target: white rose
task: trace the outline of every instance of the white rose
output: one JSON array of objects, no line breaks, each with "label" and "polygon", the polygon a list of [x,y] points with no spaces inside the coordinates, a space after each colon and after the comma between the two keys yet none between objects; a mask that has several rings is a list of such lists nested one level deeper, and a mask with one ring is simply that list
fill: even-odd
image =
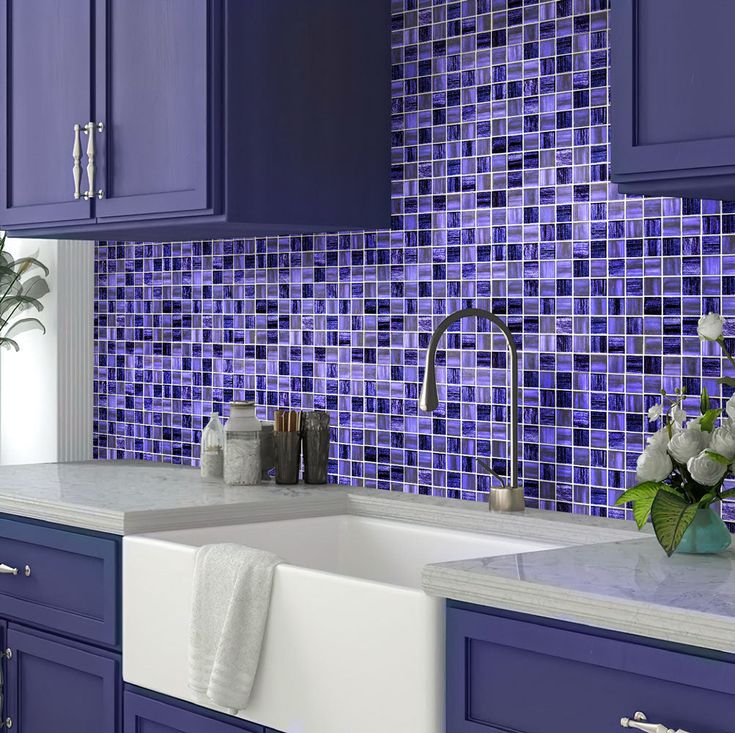
[{"label": "white rose", "polygon": [[725,321],[721,315],[712,312],[700,318],[698,324],[698,335],[702,341],[716,341],[722,337],[723,333],[723,328]]},{"label": "white rose", "polygon": [[726,413],[730,419],[735,420],[735,394],[729,398],[725,406]]},{"label": "white rose", "polygon": [[700,453],[707,445],[709,438],[709,434],[697,429],[688,429],[674,434],[668,445],[668,451],[671,456],[677,463],[686,464],[692,458]]},{"label": "white rose", "polygon": [[682,426],[687,417],[687,412],[681,407],[679,405],[675,405],[670,411],[670,415],[675,424]]},{"label": "white rose", "polygon": [[712,458],[703,450],[698,456],[688,459],[687,468],[693,480],[703,486],[712,487],[720,483],[729,467]]},{"label": "white rose", "polygon": [[638,482],[650,481],[659,482],[667,478],[673,469],[673,464],[668,454],[663,451],[649,447],[638,457],[636,467],[636,474]]},{"label": "white rose", "polygon": [[[647,443],[651,448],[665,452],[667,448],[670,438],[668,426],[665,426],[654,433],[647,439]],[[671,425],[671,437],[681,430],[677,425]]]},{"label": "white rose", "polygon": [[726,427],[719,427],[712,431],[709,445],[709,449],[729,459],[735,458],[735,433]]},{"label": "white rose", "polygon": [[663,404],[659,403],[650,407],[647,414],[649,421],[653,422],[658,421],[662,417],[664,408],[663,409]]}]

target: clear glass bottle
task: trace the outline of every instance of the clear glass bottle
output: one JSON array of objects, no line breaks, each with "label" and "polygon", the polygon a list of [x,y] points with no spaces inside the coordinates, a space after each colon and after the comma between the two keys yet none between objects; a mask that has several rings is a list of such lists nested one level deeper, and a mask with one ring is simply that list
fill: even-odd
[{"label": "clear glass bottle", "polygon": [[201,476],[206,479],[223,478],[225,432],[217,412],[213,411],[210,416],[210,420],[202,432],[201,440],[200,461]]}]

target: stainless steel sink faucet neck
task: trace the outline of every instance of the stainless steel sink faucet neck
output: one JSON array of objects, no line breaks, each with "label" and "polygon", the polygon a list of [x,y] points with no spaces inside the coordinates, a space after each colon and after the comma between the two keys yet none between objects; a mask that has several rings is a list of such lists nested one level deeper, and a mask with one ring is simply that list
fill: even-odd
[{"label": "stainless steel sink faucet neck", "polygon": [[435,355],[442,336],[457,321],[470,317],[483,318],[492,322],[502,333],[505,337],[510,355],[510,374],[511,384],[510,409],[510,485],[491,488],[489,505],[492,511],[522,511],[525,507],[522,488],[518,482],[518,417],[519,401],[518,352],[513,336],[505,322],[489,310],[478,308],[466,308],[455,312],[445,318],[437,327],[431,337],[427,352],[424,377],[419,402],[420,409],[427,412],[433,412],[438,406],[438,400],[435,365]]}]

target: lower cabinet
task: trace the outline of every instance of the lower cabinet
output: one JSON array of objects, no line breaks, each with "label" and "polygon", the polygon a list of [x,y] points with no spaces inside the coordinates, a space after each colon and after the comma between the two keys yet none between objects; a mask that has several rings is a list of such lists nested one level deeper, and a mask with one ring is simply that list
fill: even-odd
[{"label": "lower cabinet", "polygon": [[10,623],[7,627],[5,659],[5,709],[3,714],[7,728],[14,728],[21,733],[119,733],[121,720],[121,680],[119,655],[23,628]]},{"label": "lower cabinet", "polygon": [[616,733],[621,730],[621,717],[633,718],[636,712],[644,713],[650,723],[697,733],[733,733],[735,729],[735,659],[720,654],[713,658],[634,637],[512,614],[449,602],[447,612],[447,733]]},{"label": "lower cabinet", "polygon": [[133,688],[127,688],[124,697],[124,733],[280,733],[274,730],[236,718],[219,714],[182,701],[175,700],[153,693],[146,692]]}]

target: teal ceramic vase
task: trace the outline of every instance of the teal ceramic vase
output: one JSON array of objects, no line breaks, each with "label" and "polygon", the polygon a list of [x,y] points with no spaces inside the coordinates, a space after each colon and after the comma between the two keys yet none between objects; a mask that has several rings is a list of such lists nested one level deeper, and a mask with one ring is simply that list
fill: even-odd
[{"label": "teal ceramic vase", "polygon": [[730,546],[732,539],[731,535],[722,519],[711,508],[707,507],[699,509],[694,519],[685,532],[675,552],[685,554],[712,554],[724,551]]}]

